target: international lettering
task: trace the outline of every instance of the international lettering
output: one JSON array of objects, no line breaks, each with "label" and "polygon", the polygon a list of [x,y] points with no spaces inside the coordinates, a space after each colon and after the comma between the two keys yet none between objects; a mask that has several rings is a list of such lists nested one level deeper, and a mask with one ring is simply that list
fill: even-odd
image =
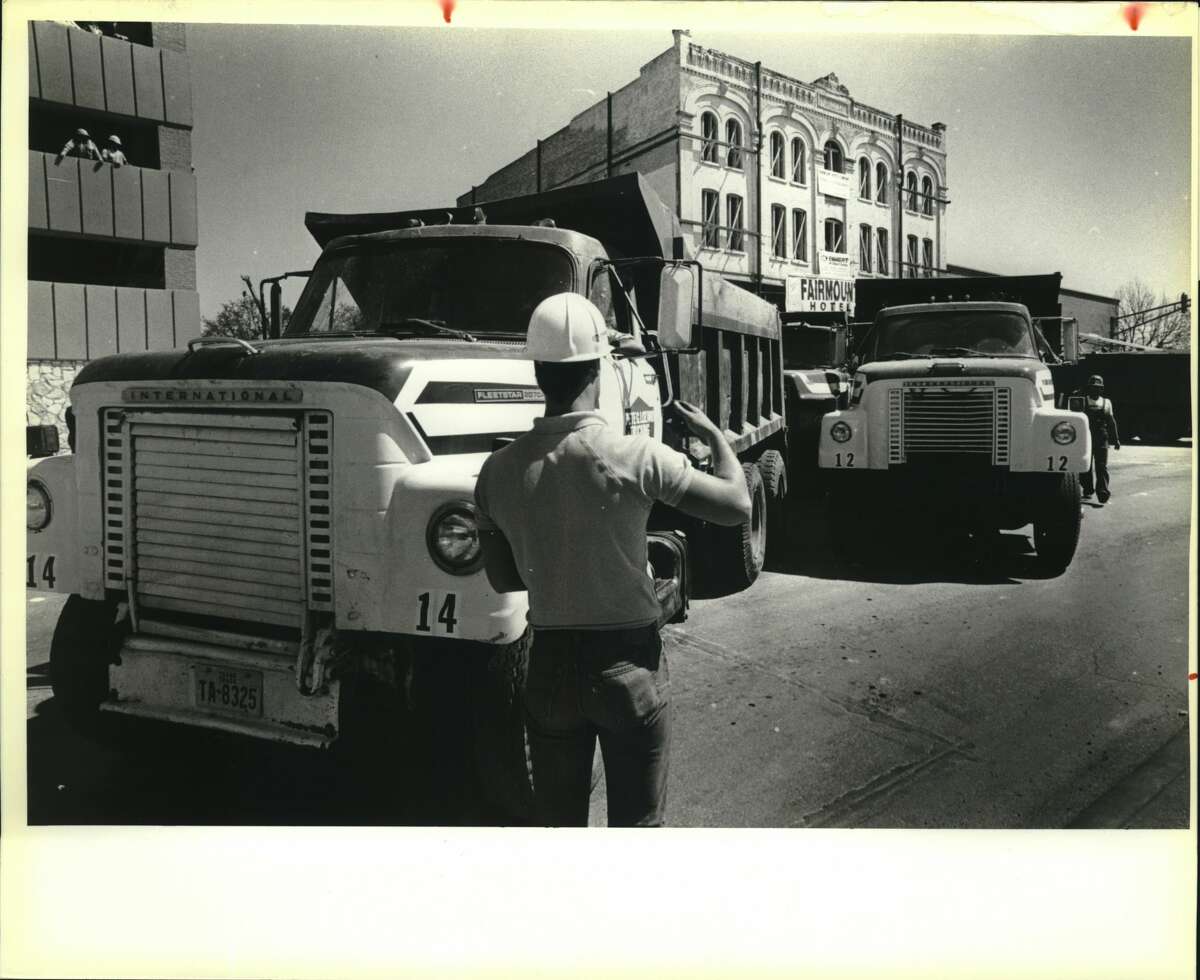
[{"label": "international lettering", "polygon": [[268,404],[297,403],[303,401],[303,391],[298,388],[234,388],[157,387],[153,388],[127,388],[122,393],[122,401],[139,403],[204,404]]}]

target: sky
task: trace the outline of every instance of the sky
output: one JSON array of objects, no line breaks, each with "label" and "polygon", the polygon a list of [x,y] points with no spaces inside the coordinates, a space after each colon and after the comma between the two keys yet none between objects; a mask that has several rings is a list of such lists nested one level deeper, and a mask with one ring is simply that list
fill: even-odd
[{"label": "sky", "polygon": [[[640,67],[673,43],[669,30],[583,31],[193,24],[188,35],[194,97],[193,157],[199,193],[198,285],[203,315],[209,316],[240,291],[239,276],[261,277],[311,266],[319,252],[302,224],[305,211],[372,211],[443,205],[568,122],[579,111],[636,77]],[[1065,287],[1109,295],[1134,277],[1171,296],[1196,290],[1189,284],[1191,57],[1188,38],[924,35],[820,35],[692,30],[694,40],[807,82],[833,71],[855,99],[925,125],[947,124],[947,261],[987,271],[1014,274],[1062,271]]]}]

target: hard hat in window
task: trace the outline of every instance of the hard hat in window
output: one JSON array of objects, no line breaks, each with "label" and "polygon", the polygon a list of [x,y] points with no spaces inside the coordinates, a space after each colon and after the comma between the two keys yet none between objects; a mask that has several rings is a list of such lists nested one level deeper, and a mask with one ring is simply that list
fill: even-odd
[{"label": "hard hat in window", "polygon": [[534,361],[557,363],[578,362],[599,359],[608,352],[607,325],[600,310],[586,298],[574,293],[560,293],[544,299],[534,310],[531,316],[527,335],[526,354]]}]

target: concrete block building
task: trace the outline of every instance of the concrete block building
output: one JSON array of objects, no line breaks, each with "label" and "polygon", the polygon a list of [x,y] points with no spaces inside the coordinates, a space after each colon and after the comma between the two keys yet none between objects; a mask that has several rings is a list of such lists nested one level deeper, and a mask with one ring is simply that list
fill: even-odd
[{"label": "concrete block building", "polygon": [[[692,252],[702,263],[787,308],[786,281],[937,275],[945,265],[945,218],[948,195],[945,125],[936,122],[927,127],[857,101],[833,73],[807,83],[743,59],[696,44],[686,31],[674,31],[674,45],[641,68],[638,78],[581,112],[562,128],[458,197],[461,206],[637,171],[675,208]],[[827,313],[850,308],[831,299]]]},{"label": "concrete block building", "polygon": [[[200,334],[195,252],[198,239],[196,181],[191,162],[192,100],[185,28],[183,24],[131,22],[93,24],[57,21],[29,24],[29,146],[27,424],[59,424],[61,446],[67,447],[63,416],[68,388],[82,363],[104,354],[175,347]],[[81,127],[101,149],[110,135],[119,137],[126,165],[62,154],[67,140]]]}]

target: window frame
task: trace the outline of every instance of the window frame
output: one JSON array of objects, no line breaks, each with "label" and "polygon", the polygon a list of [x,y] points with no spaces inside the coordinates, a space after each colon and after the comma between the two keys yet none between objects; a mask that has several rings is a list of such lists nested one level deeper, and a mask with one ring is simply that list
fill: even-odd
[{"label": "window frame", "polygon": [[[720,196],[718,191],[713,189],[701,188],[701,248],[721,249]],[[710,200],[712,204],[710,221],[710,213],[706,205]]]},{"label": "window frame", "polygon": [[[802,208],[792,208],[792,244],[793,258],[797,261],[808,263],[809,259],[808,250],[808,232],[807,211]],[[798,221],[796,215],[800,216]],[[800,248],[796,249],[798,243]]]},{"label": "window frame", "polygon": [[861,156],[858,160],[857,170],[858,178],[858,194],[859,200],[870,202],[873,198],[872,191],[872,167],[870,159],[865,156]]},{"label": "window frame", "polygon": [[771,234],[772,258],[783,260],[788,259],[787,248],[788,241],[787,230],[787,210],[783,204],[772,204],[770,213],[771,223]]},{"label": "window frame", "polygon": [[743,129],[741,121],[735,117],[730,117],[726,122],[725,126],[726,144],[725,166],[730,169],[744,171],[743,142]]},{"label": "window frame", "polygon": [[726,195],[726,219],[728,235],[728,242],[727,247],[729,251],[745,253],[745,225],[744,199],[741,195],[730,193]]},{"label": "window frame", "polygon": [[[825,251],[834,254],[847,254],[847,246],[845,234],[845,224],[841,219],[833,217],[827,217],[824,221],[824,242],[826,246]],[[835,230],[840,238],[840,242],[841,248],[834,247],[830,248],[830,231],[831,227]]]},{"label": "window frame", "polygon": [[921,240],[921,269],[923,278],[932,278],[934,265],[934,244],[933,239],[926,237]]},{"label": "window frame", "polygon": [[807,186],[807,148],[804,139],[800,136],[794,136],[791,141],[791,181],[801,186]]},{"label": "window frame", "polygon": [[861,272],[869,274],[873,272],[872,254],[874,247],[874,238],[872,226],[867,223],[859,223],[859,266]]},{"label": "window frame", "polygon": [[917,190],[918,183],[916,171],[911,169],[906,172],[905,181],[905,210],[914,213],[918,213]]},{"label": "window frame", "polygon": [[876,263],[878,275],[888,276],[890,267],[890,254],[889,229],[878,227],[876,231]]},{"label": "window frame", "polygon": [[910,234],[906,236],[905,266],[903,278],[918,278],[919,266],[918,259],[919,255],[918,248],[918,236]]},{"label": "window frame", "polygon": [[875,169],[876,184],[874,202],[881,205],[888,205],[890,201],[890,169],[885,161],[877,161]]},{"label": "window frame", "polygon": [[[713,110],[706,110],[701,113],[701,162],[720,165],[720,144],[721,126],[719,116]],[[713,131],[711,135],[705,132],[705,125],[710,119],[713,124]]]},{"label": "window frame", "polygon": [[[844,173],[845,156],[840,145],[834,140],[831,139],[826,141],[823,148],[823,166],[826,171],[838,173]],[[833,167],[829,166],[831,154],[836,154],[839,165],[838,167]]]},{"label": "window frame", "polygon": [[[781,180],[786,179],[786,141],[783,134],[780,130],[774,130],[770,133],[769,140],[770,162],[770,177]],[[778,146],[778,153],[775,151]]]},{"label": "window frame", "polygon": [[933,203],[935,191],[935,185],[931,175],[925,175],[921,181],[921,212],[924,216],[933,217]]}]

